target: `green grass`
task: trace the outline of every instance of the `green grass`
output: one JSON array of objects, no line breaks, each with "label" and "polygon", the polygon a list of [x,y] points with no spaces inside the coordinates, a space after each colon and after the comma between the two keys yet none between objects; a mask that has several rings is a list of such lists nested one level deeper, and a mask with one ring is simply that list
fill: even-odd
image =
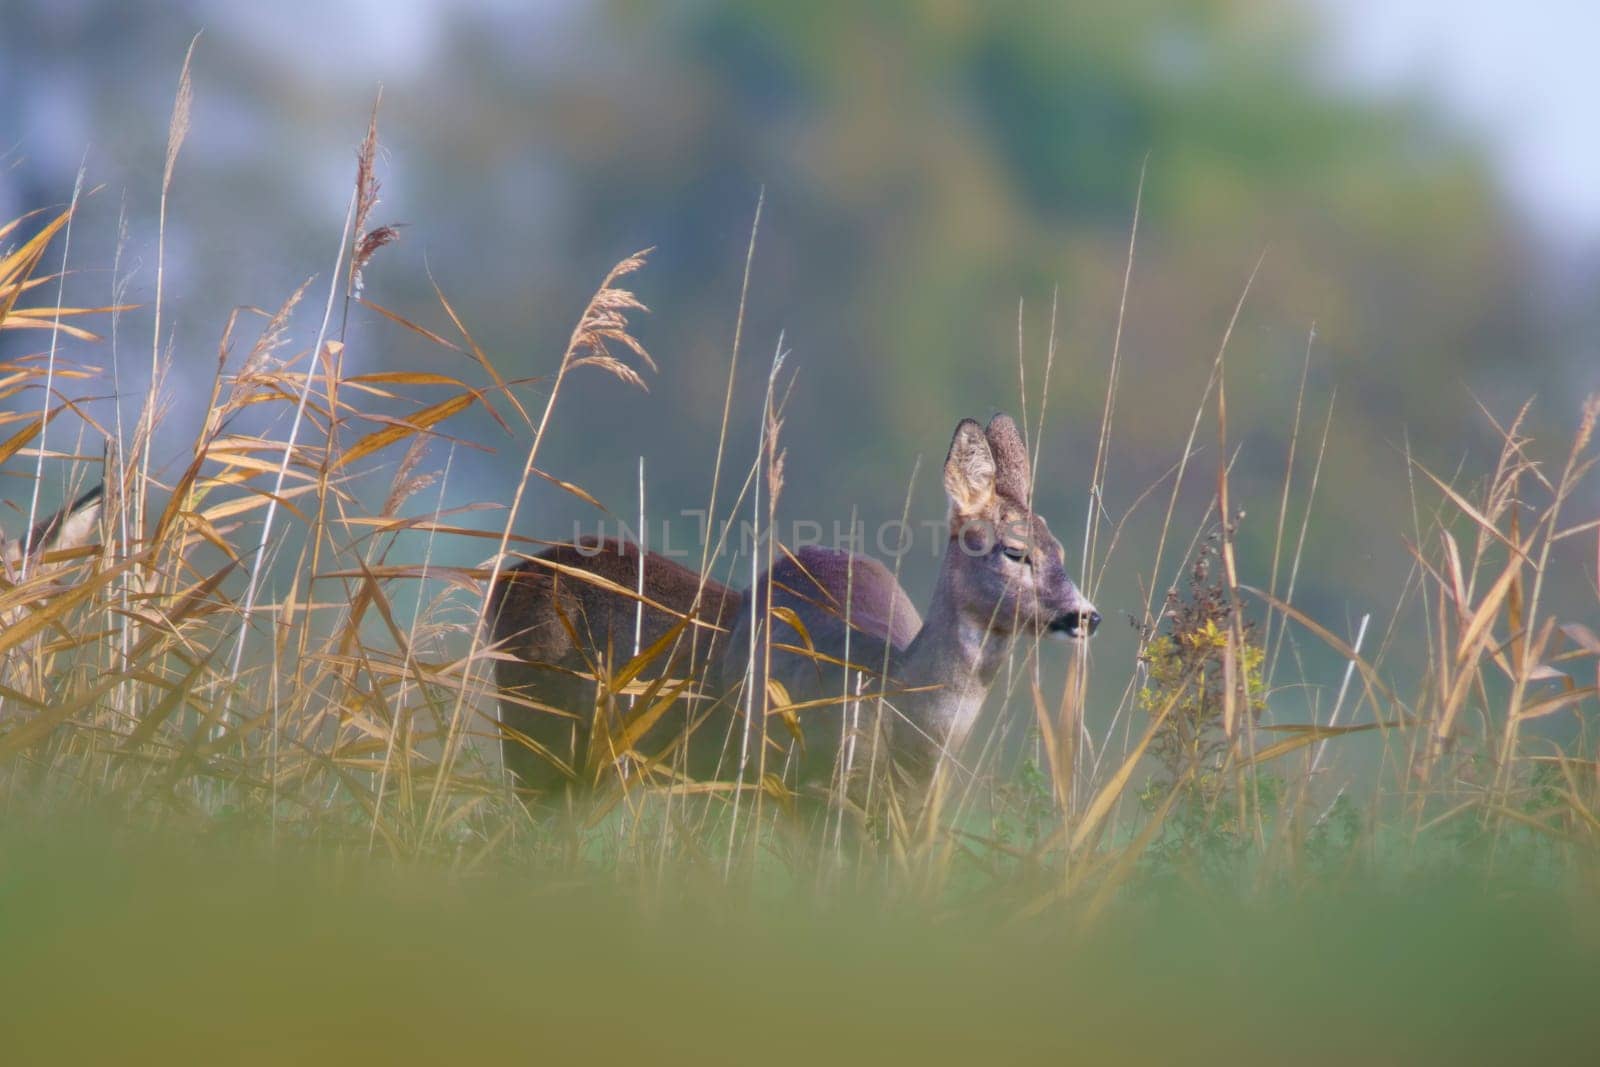
[{"label": "green grass", "polygon": [[1269,892],[1249,901],[1181,886],[1125,900],[1094,930],[1075,932],[1050,915],[1021,921],[938,914],[864,894],[832,896],[677,880],[643,901],[602,876],[562,882],[502,868],[463,879],[430,866],[403,869],[296,850],[274,856],[247,842],[108,830],[106,818],[80,818],[7,834],[0,843],[0,975],[10,1062],[222,1062],[345,1061],[459,1062],[478,1055],[561,1061],[742,1062],[1493,1063],[1582,1056],[1592,1041],[1594,969],[1600,942],[1591,899],[1455,875],[1348,882],[1335,891]]}]

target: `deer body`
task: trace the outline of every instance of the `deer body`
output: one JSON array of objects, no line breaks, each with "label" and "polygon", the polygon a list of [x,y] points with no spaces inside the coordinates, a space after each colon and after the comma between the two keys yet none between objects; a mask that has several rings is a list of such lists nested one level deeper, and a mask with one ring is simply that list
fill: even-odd
[{"label": "deer body", "polygon": [[[496,662],[502,724],[523,737],[507,736],[501,747],[506,767],[523,787],[547,793],[569,779],[553,757],[574,771],[584,761],[595,704],[594,670],[602,659],[614,669],[633,658],[636,628],[639,648],[646,649],[692,613],[699,593],[699,618],[708,622],[698,640],[686,634],[667,657],[650,664],[651,675],[688,671],[692,652],[696,664],[714,667],[743,598],[739,593],[708,580],[702,589],[700,575],[656,553],[644,553],[643,602],[629,595],[639,588],[639,548],[617,540],[588,540],[555,546],[503,574],[490,595],[493,636],[509,657]],[[661,724],[658,735],[683,726],[684,712]]]},{"label": "deer body", "polygon": [[[1032,511],[1028,457],[1014,422],[1001,414],[986,429],[970,419],[958,425],[943,476],[950,503],[950,535],[925,621],[887,568],[870,558],[814,546],[784,556],[745,595],[706,581],[697,612],[708,696],[720,698],[691,738],[691,767],[746,770],[755,765],[805,784],[829,784],[875,760],[893,763],[916,778],[926,778],[969,734],[988,689],[1018,636],[1052,633],[1087,638],[1100,618],[1066,574],[1061,545]],[[564,760],[583,748],[594,683],[584,677],[598,649],[632,649],[639,602],[629,594],[638,579],[636,547],[612,543],[556,547],[502,575],[490,602],[495,637],[511,655],[497,664],[504,723],[540,744],[565,739]],[[694,610],[700,576],[659,556],[646,555],[643,649]],[[559,782],[550,763],[513,736],[504,741],[506,763],[525,787],[542,789]],[[650,674],[670,673],[687,659],[676,654],[665,666],[651,665]],[[782,713],[784,727],[764,725],[772,712]],[[551,705],[575,717],[552,714],[530,704]],[[867,726],[883,728],[862,748]]]}]

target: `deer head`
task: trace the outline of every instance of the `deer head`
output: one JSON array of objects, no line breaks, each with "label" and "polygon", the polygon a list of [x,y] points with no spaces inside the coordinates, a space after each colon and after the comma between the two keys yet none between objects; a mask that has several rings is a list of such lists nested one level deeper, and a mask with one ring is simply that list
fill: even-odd
[{"label": "deer head", "polygon": [[997,634],[1056,634],[1074,638],[1089,637],[1100,623],[1100,616],[1066,573],[1063,547],[1032,508],[1031,474],[1027,451],[1012,418],[999,413],[985,428],[968,418],[957,426],[945,464],[944,481],[950,505],[950,553],[960,554],[951,572],[956,600],[967,620]]}]

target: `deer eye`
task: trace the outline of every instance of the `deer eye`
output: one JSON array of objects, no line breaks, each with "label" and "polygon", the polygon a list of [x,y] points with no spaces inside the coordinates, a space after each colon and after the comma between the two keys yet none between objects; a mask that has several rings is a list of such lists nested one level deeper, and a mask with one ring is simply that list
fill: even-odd
[{"label": "deer eye", "polygon": [[1029,555],[1026,546],[1005,544],[1001,546],[1003,554],[1009,559],[1015,562],[1025,563],[1029,561]]}]

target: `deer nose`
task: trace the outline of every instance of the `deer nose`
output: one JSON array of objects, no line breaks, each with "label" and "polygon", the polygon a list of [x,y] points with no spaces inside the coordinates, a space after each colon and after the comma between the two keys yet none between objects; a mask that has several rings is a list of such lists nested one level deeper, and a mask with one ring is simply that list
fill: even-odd
[{"label": "deer nose", "polygon": [[1060,632],[1072,637],[1090,637],[1101,623],[1101,615],[1092,607],[1087,606],[1081,609],[1065,612],[1052,621],[1049,627],[1051,631]]}]

